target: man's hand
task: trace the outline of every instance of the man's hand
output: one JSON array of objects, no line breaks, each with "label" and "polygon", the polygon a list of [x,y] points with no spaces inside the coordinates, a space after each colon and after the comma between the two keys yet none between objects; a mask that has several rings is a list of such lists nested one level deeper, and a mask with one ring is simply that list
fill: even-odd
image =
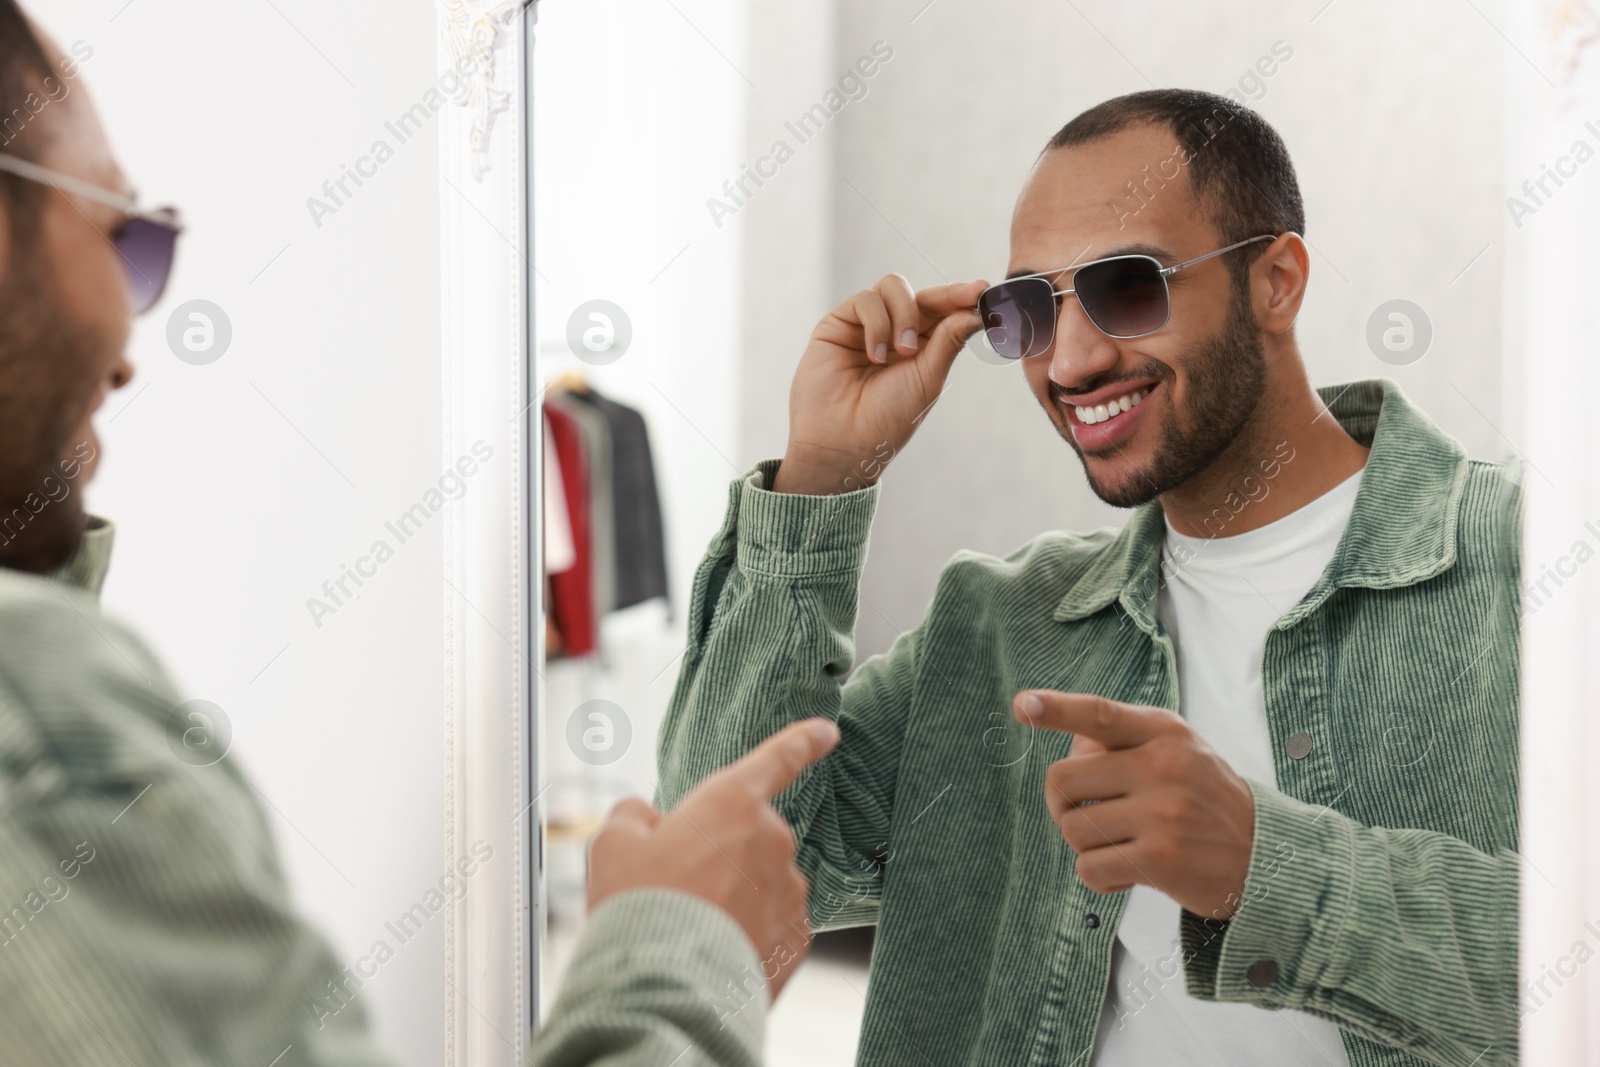
[{"label": "man's hand", "polygon": [[980,280],[913,291],[905,276],[892,273],[835,307],[814,329],[792,382],[789,404],[790,429],[787,448],[772,487],[773,491],[819,495],[847,492],[873,484],[907,441],[939,395],[957,353],[980,324],[974,306],[987,283]]},{"label": "man's hand", "polygon": [[1065,840],[1078,852],[1077,873],[1086,886],[1099,893],[1119,892],[1136,883],[1153,886],[1198,916],[1231,919],[1244,891],[1253,841],[1254,802],[1248,785],[1177,714],[1160,708],[1119,703],[1095,695],[1025,689],[1013,701],[1013,716],[1027,725],[1075,733],[1068,758],[1052,763],[1045,775],[1045,801]]},{"label": "man's hand", "polygon": [[791,828],[769,803],[807,767],[827,753],[838,740],[838,727],[824,718],[814,718],[791,724],[733,763],[704,779],[666,816],[640,798],[624,798],[613,807],[590,846],[587,903],[591,911],[609,897],[636,887],[671,887],[699,896],[729,913],[743,928],[761,959],[761,969],[774,999],[809,949],[810,934],[807,911],[808,883],[795,865],[796,841]]}]

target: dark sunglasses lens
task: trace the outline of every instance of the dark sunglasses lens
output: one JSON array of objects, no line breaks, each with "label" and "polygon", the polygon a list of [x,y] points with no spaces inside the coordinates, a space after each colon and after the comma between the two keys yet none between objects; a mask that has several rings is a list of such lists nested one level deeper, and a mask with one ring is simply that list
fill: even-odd
[{"label": "dark sunglasses lens", "polygon": [[128,278],[136,312],[144,312],[155,304],[164,290],[173,261],[177,231],[148,218],[134,218],[127,221],[117,234],[115,243]]},{"label": "dark sunglasses lens", "polygon": [[1166,323],[1169,313],[1168,291],[1158,263],[1143,257],[1122,257],[1088,265],[1078,270],[1074,277],[1073,286],[1086,314],[1099,329],[1112,336],[1131,337],[1155,332]]},{"label": "dark sunglasses lens", "polygon": [[989,288],[981,295],[978,307],[986,340],[996,353],[1010,359],[1026,358],[1047,352],[1053,340],[1056,306],[1051,284],[1046,279],[1032,278],[1005,282]]}]

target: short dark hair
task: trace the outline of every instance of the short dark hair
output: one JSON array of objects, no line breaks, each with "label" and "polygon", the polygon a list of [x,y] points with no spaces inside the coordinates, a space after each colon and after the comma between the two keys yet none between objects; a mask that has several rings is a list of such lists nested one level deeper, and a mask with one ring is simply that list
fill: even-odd
[{"label": "short dark hair", "polygon": [[[1166,126],[1190,158],[1186,166],[1194,193],[1210,203],[1212,220],[1224,246],[1262,234],[1305,233],[1304,205],[1287,147],[1273,127],[1253,110],[1217,94],[1187,89],[1154,89],[1112,98],[1079,114],[1053,135],[1045,150],[1084,144],[1141,124]],[[1249,264],[1266,246],[1258,243],[1227,259],[1236,282],[1247,278]]]},{"label": "short dark hair", "polygon": [[[19,123],[23,129],[33,114],[27,105],[28,96],[38,94],[41,82],[54,73],[52,63],[32,26],[15,0],[0,0],[0,138],[0,152],[37,162],[42,153],[44,132],[35,128],[29,138],[14,137],[5,126],[16,116],[22,116]],[[37,207],[47,190],[42,185],[6,171],[0,171],[0,198],[9,216],[14,241],[22,241],[37,220]]]}]

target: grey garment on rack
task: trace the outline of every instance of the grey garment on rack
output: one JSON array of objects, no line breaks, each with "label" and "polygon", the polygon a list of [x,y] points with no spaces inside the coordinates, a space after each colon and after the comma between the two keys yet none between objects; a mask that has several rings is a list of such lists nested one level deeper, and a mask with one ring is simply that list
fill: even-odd
[{"label": "grey garment on rack", "polygon": [[587,463],[587,479],[590,538],[591,583],[595,617],[597,621],[617,606],[617,562],[615,516],[612,430],[608,419],[592,405],[572,401],[582,393],[564,392],[548,398],[546,402],[572,417],[578,427]]},{"label": "grey garment on rack", "polygon": [[667,600],[669,621],[672,615],[665,556],[664,527],[647,428],[642,414],[634,408],[603,396],[591,388],[587,393],[569,393],[565,399],[589,405],[605,417],[611,430],[613,519],[615,526],[616,593],[614,607],[619,610],[660,596]]}]

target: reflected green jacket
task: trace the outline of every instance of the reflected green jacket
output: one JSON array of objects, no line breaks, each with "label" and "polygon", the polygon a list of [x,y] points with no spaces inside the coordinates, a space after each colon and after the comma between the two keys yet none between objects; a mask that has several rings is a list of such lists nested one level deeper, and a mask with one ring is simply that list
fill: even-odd
[{"label": "reflected green jacket", "polygon": [[[815,928],[878,924],[858,1060],[865,1067],[1087,1064],[1109,978],[1112,944],[1128,894],[1097,895],[1075,877],[1075,857],[1043,804],[1044,769],[1067,754],[1071,735],[1027,730],[1007,713],[1015,692],[1034,687],[1098,693],[1116,700],[1178,708],[1174,649],[1155,612],[1164,521],[1157,501],[1135,508],[1122,530],[1044,533],[1003,558],[961,551],[944,567],[923,621],[850,675],[860,577],[879,486],[823,498],[768,491],[778,461],[765,461],[731,485],[726,518],[695,575],[686,654],[659,744],[660,808],[788,722],[818,714],[838,721],[840,744],[776,801],[796,833]],[[1305,1011],[1337,1022],[1352,1067],[1514,1063],[1517,1043],[1517,482],[1501,467],[1471,460],[1386,380],[1320,390],[1337,420],[1371,451],[1350,521],[1325,574],[1267,635],[1262,676],[1276,781],[1249,781],[1257,812],[1246,900],[1228,923],[1180,917],[1184,987],[1189,996]]]}]

